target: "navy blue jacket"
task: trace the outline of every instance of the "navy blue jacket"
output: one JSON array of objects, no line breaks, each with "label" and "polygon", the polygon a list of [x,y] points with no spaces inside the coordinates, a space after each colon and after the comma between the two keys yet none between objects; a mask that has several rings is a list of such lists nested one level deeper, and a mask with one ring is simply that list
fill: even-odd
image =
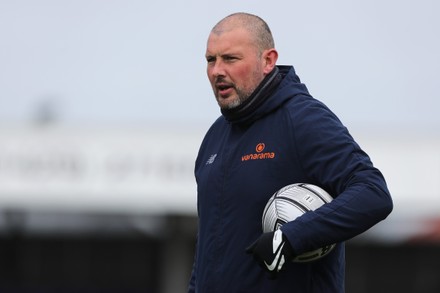
[{"label": "navy blue jacket", "polygon": [[[336,116],[322,103],[311,96],[296,74],[292,66],[278,66],[283,77],[275,92],[256,109],[238,122],[231,123],[222,116],[212,125],[202,142],[196,162],[195,173],[197,183],[199,224],[195,257],[189,292],[221,293],[248,292],[344,292],[344,271],[345,267],[344,242],[361,233],[385,218],[392,211],[392,201],[382,174],[374,167],[367,154],[362,150]],[[338,243],[335,249],[328,255],[320,260],[309,263],[288,263],[276,280],[270,280],[250,255],[246,254],[245,249],[262,234],[261,221],[262,213],[267,201],[277,190],[291,183],[310,183],[322,187],[336,199],[313,212],[307,213],[297,219],[282,226],[282,231],[287,237],[294,251],[299,254],[329,244]]]}]

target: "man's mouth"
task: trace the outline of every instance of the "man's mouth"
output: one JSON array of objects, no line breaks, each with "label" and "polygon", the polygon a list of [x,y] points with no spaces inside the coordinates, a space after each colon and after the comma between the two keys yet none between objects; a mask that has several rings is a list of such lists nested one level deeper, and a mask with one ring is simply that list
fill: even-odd
[{"label": "man's mouth", "polygon": [[232,92],[234,88],[233,85],[232,85],[228,83],[217,83],[216,86],[217,92],[219,95],[219,96],[223,98],[227,98]]}]

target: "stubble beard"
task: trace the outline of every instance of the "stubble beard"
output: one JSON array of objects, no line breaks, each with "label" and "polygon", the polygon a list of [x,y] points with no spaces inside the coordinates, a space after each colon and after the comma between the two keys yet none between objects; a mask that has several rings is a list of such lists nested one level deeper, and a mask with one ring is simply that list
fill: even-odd
[{"label": "stubble beard", "polygon": [[261,81],[258,82],[258,76],[259,76],[257,71],[254,71],[253,77],[255,84],[252,88],[246,90],[238,87],[234,84],[233,87],[235,91],[235,97],[229,102],[225,104],[221,102],[223,98],[219,96],[216,96],[217,101],[221,109],[225,110],[237,108],[238,107],[246,101],[253,93],[258,86]]},{"label": "stubble beard", "polygon": [[232,100],[227,103],[223,103],[221,102],[222,98],[221,97],[217,97],[217,101],[221,109],[233,109],[238,107],[249,98],[252,93],[254,89],[253,89],[249,91],[245,91],[238,88],[234,87],[236,93],[232,99]]}]

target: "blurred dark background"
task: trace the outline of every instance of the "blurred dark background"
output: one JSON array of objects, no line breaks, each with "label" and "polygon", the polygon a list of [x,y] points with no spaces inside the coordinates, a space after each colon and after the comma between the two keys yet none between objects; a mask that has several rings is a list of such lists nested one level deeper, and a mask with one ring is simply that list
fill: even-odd
[{"label": "blurred dark background", "polygon": [[[166,216],[161,219],[161,226],[167,232],[157,233],[123,232],[119,231],[102,233],[101,229],[70,233],[63,232],[38,234],[34,233],[27,235],[17,227],[0,236],[0,292],[131,292],[136,293],[145,292],[160,293],[185,292],[191,269],[197,219],[192,216]],[[369,292],[408,292],[429,293],[440,292],[440,282],[438,275],[440,268],[440,252],[438,239],[416,239],[408,243],[383,244],[355,238],[346,244],[347,265],[346,272],[346,292],[360,293]],[[128,225],[131,220],[120,215],[112,215]],[[149,217],[143,219],[148,222]]]}]

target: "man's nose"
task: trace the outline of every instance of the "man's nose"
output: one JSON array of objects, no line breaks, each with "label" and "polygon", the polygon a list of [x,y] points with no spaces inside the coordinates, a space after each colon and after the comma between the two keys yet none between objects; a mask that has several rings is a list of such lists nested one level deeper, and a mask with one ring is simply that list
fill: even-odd
[{"label": "man's nose", "polygon": [[224,76],[225,74],[224,66],[223,62],[219,61],[217,61],[212,65],[212,69],[211,73],[213,77],[215,77]]}]

